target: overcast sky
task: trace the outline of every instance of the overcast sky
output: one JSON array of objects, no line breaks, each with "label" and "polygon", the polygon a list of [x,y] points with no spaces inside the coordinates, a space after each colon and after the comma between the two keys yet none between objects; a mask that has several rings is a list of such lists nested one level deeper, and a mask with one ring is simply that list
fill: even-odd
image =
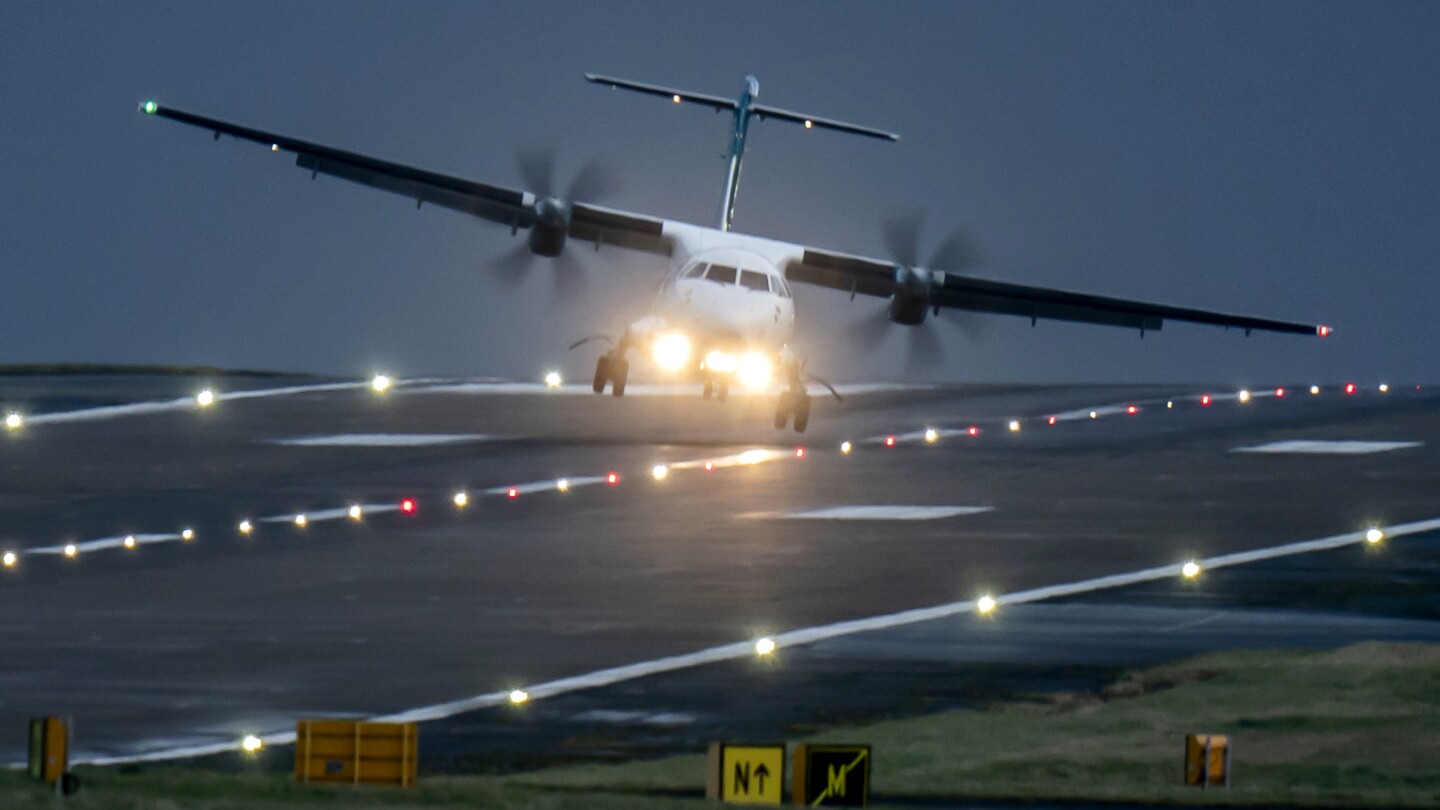
[{"label": "overcast sky", "polygon": [[[924,376],[964,381],[1209,380],[1253,384],[1349,379],[1433,382],[1440,371],[1436,268],[1440,261],[1440,4],[1428,3],[320,3],[8,3],[0,4],[0,363],[78,361],[208,364],[358,374],[382,367],[396,372],[531,377],[552,364],[584,377],[594,351],[565,352],[567,342],[640,315],[660,268],[612,251],[585,257],[597,296],[572,309],[554,306],[545,267],[513,292],[496,281],[486,262],[513,246],[508,230],[335,179],[312,181],[287,158],[134,111],[144,99],[483,181],[515,185],[514,148],[545,143],[560,149],[562,179],[591,156],[605,159],[623,183],[606,204],[707,225],[716,217],[728,122],[706,110],[600,89],[581,80],[587,70],[733,96],[754,72],[765,102],[901,132],[898,145],[768,123],[753,128],[735,226],[742,231],[883,257],[879,222],[901,210],[927,210],[927,248],[959,226],[986,256],[977,273],[1008,280],[1336,326],[1329,341],[1170,324],[1142,340],[1127,330],[984,316],[939,325],[949,360]],[[872,353],[852,350],[842,336],[884,302],[801,289],[799,346],[816,370],[841,380],[903,375],[907,340],[900,326]]]}]

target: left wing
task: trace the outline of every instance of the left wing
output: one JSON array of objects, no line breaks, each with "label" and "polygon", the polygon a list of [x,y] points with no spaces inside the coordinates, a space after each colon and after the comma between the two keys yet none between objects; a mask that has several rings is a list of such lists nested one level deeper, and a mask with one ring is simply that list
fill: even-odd
[{"label": "left wing", "polygon": [[1331,327],[1181,307],[1003,282],[933,270],[911,268],[857,256],[805,248],[802,257],[786,266],[786,277],[792,281],[875,297],[922,296],[927,309],[948,308],[1027,317],[1033,322],[1042,319],[1127,327],[1144,331],[1161,329],[1166,319],[1238,329],[1324,336],[1332,334]]},{"label": "left wing", "polygon": [[[141,112],[212,131],[217,141],[222,134],[269,146],[271,151],[296,154],[295,165],[315,175],[321,173],[414,199],[417,205],[431,203],[516,229],[534,227],[538,222],[537,196],[526,191],[487,184],[409,166],[186,112],[148,101],[140,105]],[[665,237],[661,220],[582,202],[571,202],[567,236],[587,242],[602,243],[668,256],[673,248]]]}]

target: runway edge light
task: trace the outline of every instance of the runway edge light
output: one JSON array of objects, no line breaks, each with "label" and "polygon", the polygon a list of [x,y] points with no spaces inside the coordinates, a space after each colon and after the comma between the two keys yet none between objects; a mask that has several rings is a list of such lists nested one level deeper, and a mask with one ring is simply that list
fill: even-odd
[{"label": "runway edge light", "polygon": [[776,651],[777,645],[775,641],[768,637],[762,637],[755,642],[754,649],[757,656],[763,657],[771,655]]},{"label": "runway edge light", "polygon": [[1202,571],[1201,567],[1195,560],[1191,560],[1184,563],[1181,569],[1182,575],[1188,579],[1193,579],[1199,576]]},{"label": "runway edge light", "polygon": [[1383,541],[1385,537],[1384,531],[1377,527],[1370,527],[1365,534],[1365,540],[1368,544],[1373,545],[1377,544]]}]

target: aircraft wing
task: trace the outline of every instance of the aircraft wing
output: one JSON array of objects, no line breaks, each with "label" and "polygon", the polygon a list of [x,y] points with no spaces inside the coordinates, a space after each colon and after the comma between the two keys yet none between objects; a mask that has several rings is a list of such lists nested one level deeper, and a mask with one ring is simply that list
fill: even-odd
[{"label": "aircraft wing", "polygon": [[[1039,319],[1068,321],[1133,328],[1142,331],[1159,330],[1167,319],[1237,329],[1326,336],[1333,332],[1329,327],[1138,301],[991,280],[939,271],[917,270],[927,282],[929,306],[1027,317],[1034,323]],[[889,298],[901,289],[895,264],[856,256],[806,248],[801,258],[786,267],[786,279],[863,295]]]},{"label": "aircraft wing", "polygon": [[[536,221],[534,193],[492,185],[412,167],[261,130],[255,129],[156,104],[153,100],[140,106],[142,112],[211,131],[217,141],[222,134],[268,146],[273,151],[295,154],[295,164],[313,175],[324,174],[415,199],[417,206],[426,202],[514,228],[530,228]],[[663,221],[577,201],[571,204],[570,236],[583,241],[610,244],[667,256],[671,251],[670,242],[662,237]]]}]

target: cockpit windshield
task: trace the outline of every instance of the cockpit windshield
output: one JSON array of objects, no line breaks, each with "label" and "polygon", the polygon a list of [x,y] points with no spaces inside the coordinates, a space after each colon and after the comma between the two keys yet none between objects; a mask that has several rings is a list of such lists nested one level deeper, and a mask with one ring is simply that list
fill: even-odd
[{"label": "cockpit windshield", "polygon": [[769,292],[769,282],[766,274],[757,271],[749,270],[741,270],[739,283],[744,288],[765,292]]},{"label": "cockpit windshield", "polygon": [[736,281],[736,268],[716,264],[712,264],[706,272],[704,277],[708,280],[723,284],[734,284]]}]

